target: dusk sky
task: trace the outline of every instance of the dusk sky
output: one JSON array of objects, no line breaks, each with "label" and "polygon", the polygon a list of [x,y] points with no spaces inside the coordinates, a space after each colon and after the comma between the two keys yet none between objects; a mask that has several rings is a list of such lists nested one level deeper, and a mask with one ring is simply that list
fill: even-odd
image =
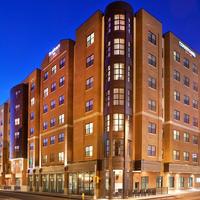
[{"label": "dusk sky", "polygon": [[[75,39],[75,30],[90,16],[98,9],[103,11],[108,3],[113,2],[110,0],[0,0],[0,11],[0,81],[0,104],[4,103],[9,98],[10,88],[22,81],[37,67],[40,68],[40,65],[46,53],[59,43],[60,39],[68,38]],[[162,22],[163,26],[163,32],[172,31],[194,50],[200,53],[200,0],[127,0],[133,7],[136,13],[141,7],[148,11]]]}]

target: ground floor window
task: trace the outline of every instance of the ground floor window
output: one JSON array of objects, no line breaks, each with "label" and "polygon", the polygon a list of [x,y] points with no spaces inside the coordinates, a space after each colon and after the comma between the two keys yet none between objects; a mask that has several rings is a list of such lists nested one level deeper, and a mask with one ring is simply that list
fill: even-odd
[{"label": "ground floor window", "polygon": [[94,186],[93,181],[94,173],[70,173],[69,176],[69,184],[68,182],[69,188],[69,193],[72,194],[80,194],[85,193],[85,195],[93,195],[94,193]]},{"label": "ground floor window", "polygon": [[179,188],[183,188],[184,186],[184,177],[180,176],[179,179]]},{"label": "ground floor window", "polygon": [[39,175],[36,175],[35,178],[35,182],[36,180],[35,185],[35,190],[38,191],[39,191]]},{"label": "ground floor window", "polygon": [[193,187],[193,177],[189,177],[188,180],[188,186],[189,188]]},{"label": "ground floor window", "polygon": [[148,189],[149,177],[148,176],[145,176],[141,177],[141,189]]},{"label": "ground floor window", "polygon": [[169,188],[174,188],[174,180],[175,180],[173,176],[170,176],[169,179]]},{"label": "ground floor window", "polygon": [[48,184],[49,186],[48,182],[49,184],[48,175],[42,175],[42,191],[44,192],[48,192]]}]

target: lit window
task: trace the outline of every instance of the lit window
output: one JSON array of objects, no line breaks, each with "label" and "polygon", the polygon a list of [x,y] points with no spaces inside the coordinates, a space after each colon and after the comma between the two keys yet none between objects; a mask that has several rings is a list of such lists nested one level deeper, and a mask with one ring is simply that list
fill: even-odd
[{"label": "lit window", "polygon": [[147,149],[148,153],[148,156],[156,156],[156,146],[152,145],[148,145],[148,151]]},{"label": "lit window", "polygon": [[108,132],[110,131],[110,115],[106,115],[105,118],[105,131]]},{"label": "lit window", "polygon": [[121,139],[116,139],[118,140],[113,140],[113,156],[123,156],[124,154],[124,141]]},{"label": "lit window", "polygon": [[29,149],[32,150],[34,150],[34,143],[30,143]]},{"label": "lit window", "polygon": [[124,55],[125,53],[125,42],[123,38],[117,38],[115,39],[114,40],[114,55]]},{"label": "lit window", "polygon": [[15,109],[17,112],[20,108],[20,104],[16,104],[18,105],[15,105]]},{"label": "lit window", "polygon": [[43,130],[46,130],[48,127],[48,122],[44,122],[43,125]]},{"label": "lit window", "polygon": [[56,83],[55,82],[51,84],[51,92],[54,92],[56,89]]},{"label": "lit window", "polygon": [[57,66],[56,65],[52,67],[51,72],[52,75],[56,73],[57,69]]},{"label": "lit window", "polygon": [[179,101],[180,101],[180,92],[178,91],[174,91],[174,100]]},{"label": "lit window", "polygon": [[114,30],[120,30],[124,31],[125,29],[125,15],[123,14],[115,14],[114,17]]},{"label": "lit window", "polygon": [[43,164],[47,163],[47,155],[42,155],[42,162]]},{"label": "lit window", "polygon": [[50,153],[50,162],[54,162],[55,160],[55,154],[54,153]]},{"label": "lit window", "polygon": [[94,42],[94,37],[95,37],[94,33],[91,33],[87,38],[87,47],[91,46]]},{"label": "lit window", "polygon": [[65,79],[64,75],[63,78],[62,76],[59,80],[59,85],[60,87],[64,85]]},{"label": "lit window", "polygon": [[15,151],[19,151],[19,146],[15,146]]},{"label": "lit window", "polygon": [[21,92],[21,90],[17,90],[15,93],[16,97],[18,97]]},{"label": "lit window", "polygon": [[15,132],[15,139],[19,139],[20,135],[20,133],[19,132]]},{"label": "lit window", "polygon": [[178,52],[174,51],[173,55],[174,53],[174,60],[178,62],[180,62],[180,54]]},{"label": "lit window", "polygon": [[198,162],[198,154],[194,153],[192,155],[192,161],[194,162]]},{"label": "lit window", "polygon": [[64,133],[60,133],[58,136],[58,142],[63,142],[64,140]]},{"label": "lit window", "polygon": [[32,107],[35,103],[35,98],[33,98],[35,97],[31,98],[31,105]]},{"label": "lit window", "polygon": [[64,114],[60,114],[62,115],[59,115],[59,124],[63,124],[64,122]]},{"label": "lit window", "polygon": [[192,143],[194,144],[198,144],[198,136],[193,136],[192,139]]},{"label": "lit window", "polygon": [[87,79],[86,82],[86,90],[92,88],[93,86],[94,79],[95,78],[91,77]]},{"label": "lit window", "polygon": [[114,66],[114,80],[124,80],[124,63],[115,63]]},{"label": "lit window", "polygon": [[114,88],[113,91],[113,105],[124,105],[124,88]]},{"label": "lit window", "polygon": [[183,155],[184,161],[189,161],[189,152],[183,152]]},{"label": "lit window", "polygon": [[64,95],[60,95],[62,96],[59,96],[59,105],[65,104],[64,103]]},{"label": "lit window", "polygon": [[111,65],[107,66],[105,70],[106,72],[105,71],[106,82],[110,82],[110,74],[111,74],[110,70],[110,66]]},{"label": "lit window", "polygon": [[156,45],[156,35],[153,33],[149,31],[148,34],[148,41],[155,45]]},{"label": "lit window", "polygon": [[113,131],[123,131],[124,129],[124,114],[113,114]]},{"label": "lit window", "polygon": [[85,125],[85,131],[86,135],[91,135],[93,132],[93,123],[89,123]]},{"label": "lit window", "polygon": [[198,109],[199,108],[199,104],[197,100],[193,100],[192,103],[193,108]]},{"label": "lit window", "polygon": [[15,121],[15,125],[20,125],[20,118],[16,118]]},{"label": "lit window", "polygon": [[148,133],[156,134],[156,124],[151,122],[149,122],[148,125]]},{"label": "lit window", "polygon": [[174,150],[173,151],[173,159],[176,160],[180,160],[180,151]]},{"label": "lit window", "polygon": [[87,56],[86,63],[86,67],[89,67],[93,65],[94,63],[94,54],[90,55],[88,58]]},{"label": "lit window", "polygon": [[43,92],[44,98],[48,96],[48,88],[45,88]]},{"label": "lit window", "polygon": [[93,99],[91,99],[87,101],[85,105],[85,111],[87,112],[93,110],[93,106],[94,102],[93,104]]},{"label": "lit window", "polygon": [[173,139],[176,140],[180,140],[180,132],[177,130],[173,130]]},{"label": "lit window", "polygon": [[58,160],[59,162],[63,162],[64,160],[64,152],[59,152],[58,155]]},{"label": "lit window", "polygon": [[111,43],[112,42],[108,41],[106,47],[106,56],[109,57],[111,56]]},{"label": "lit window", "polygon": [[110,105],[110,90],[107,90],[105,93],[105,104],[108,108]]},{"label": "lit window", "polygon": [[88,157],[92,157],[93,155],[93,146],[88,146],[86,147],[85,148],[85,156]]}]

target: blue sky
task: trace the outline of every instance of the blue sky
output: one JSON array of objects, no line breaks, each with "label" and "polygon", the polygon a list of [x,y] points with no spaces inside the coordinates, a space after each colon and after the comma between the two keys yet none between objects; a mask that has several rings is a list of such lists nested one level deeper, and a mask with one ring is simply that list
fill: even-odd
[{"label": "blue sky", "polygon": [[[113,2],[110,0],[1,0],[0,11],[0,105],[9,98],[10,88],[24,80],[36,67],[39,67],[46,53],[54,47],[58,43],[60,39],[67,38],[75,39],[75,32],[76,28],[98,9],[103,11],[108,3]],[[163,23],[163,31],[172,31],[191,47],[198,52],[200,52],[200,0],[127,0],[133,7],[135,12],[136,11],[143,7]]]}]

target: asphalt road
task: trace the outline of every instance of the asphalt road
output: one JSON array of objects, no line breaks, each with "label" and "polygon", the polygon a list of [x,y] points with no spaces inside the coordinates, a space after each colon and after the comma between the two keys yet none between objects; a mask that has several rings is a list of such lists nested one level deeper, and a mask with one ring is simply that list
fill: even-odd
[{"label": "asphalt road", "polygon": [[62,200],[62,199],[64,200],[65,198],[54,197],[46,196],[35,195],[23,193],[19,193],[7,192],[0,191],[0,200]]}]

